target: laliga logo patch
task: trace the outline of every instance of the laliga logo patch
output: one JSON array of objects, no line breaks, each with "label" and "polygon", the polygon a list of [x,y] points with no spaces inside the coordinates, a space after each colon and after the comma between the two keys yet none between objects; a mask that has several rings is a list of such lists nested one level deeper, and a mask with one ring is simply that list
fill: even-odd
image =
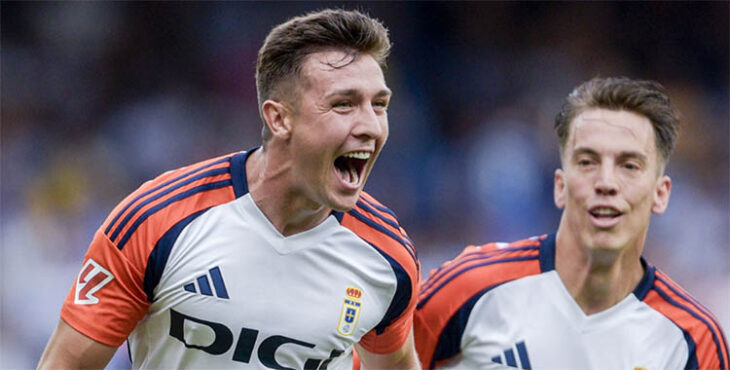
[{"label": "laliga logo patch", "polygon": [[93,295],[96,292],[111,281],[114,277],[109,271],[90,258],[82,268],[76,283],[76,290],[74,303],[83,305],[90,304],[95,304],[99,302],[99,299]]},{"label": "laliga logo patch", "polygon": [[362,290],[356,287],[351,286],[346,288],[346,293],[337,330],[341,334],[345,336],[351,335],[354,331],[359,318],[361,308],[361,304],[360,300],[362,296]]}]

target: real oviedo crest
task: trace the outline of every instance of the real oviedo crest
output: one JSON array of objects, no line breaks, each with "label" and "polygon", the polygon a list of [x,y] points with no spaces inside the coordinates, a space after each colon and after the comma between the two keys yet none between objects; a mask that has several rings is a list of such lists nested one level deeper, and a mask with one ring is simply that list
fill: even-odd
[{"label": "real oviedo crest", "polygon": [[360,315],[361,307],[362,290],[356,287],[349,286],[351,287],[347,287],[337,330],[341,335],[348,336],[354,332]]}]

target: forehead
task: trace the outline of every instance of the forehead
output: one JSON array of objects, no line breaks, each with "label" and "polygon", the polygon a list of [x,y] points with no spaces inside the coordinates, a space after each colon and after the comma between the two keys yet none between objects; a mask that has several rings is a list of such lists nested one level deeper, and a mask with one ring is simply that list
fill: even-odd
[{"label": "forehead", "polygon": [[578,115],[571,124],[566,150],[570,151],[582,147],[587,147],[596,151],[606,150],[613,151],[629,151],[640,152],[646,155],[654,154],[656,150],[655,137],[653,127],[649,119],[641,115],[624,110],[618,111],[597,108],[587,110]]},{"label": "forehead", "polygon": [[301,77],[304,87],[322,92],[341,89],[379,92],[387,88],[382,70],[376,60],[368,54],[359,54],[353,61],[354,55],[338,50],[332,50],[313,53],[308,55],[302,64]]}]

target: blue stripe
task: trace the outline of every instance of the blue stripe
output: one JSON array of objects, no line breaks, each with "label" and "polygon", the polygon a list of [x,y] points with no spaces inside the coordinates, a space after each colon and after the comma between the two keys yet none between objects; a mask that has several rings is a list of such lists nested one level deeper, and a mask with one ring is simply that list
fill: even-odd
[{"label": "blue stripe", "polygon": [[509,349],[504,351],[505,358],[507,367],[508,366],[515,367],[517,367],[516,359],[515,358],[513,349]]},{"label": "blue stripe", "polygon": [[247,183],[247,176],[245,166],[247,159],[253,152],[260,148],[256,147],[245,152],[239,153],[230,158],[232,180],[235,197],[238,198],[248,193],[249,191]]},{"label": "blue stripe", "polygon": [[229,168],[227,167],[207,171],[190,178],[163,191],[137,205],[119,224],[112,235],[110,236],[110,240],[114,241],[122,230],[133,216],[141,209],[152,202],[184,186],[203,178],[224,174],[229,172]]},{"label": "blue stripe", "polygon": [[204,276],[201,276],[196,279],[200,290],[201,294],[209,296],[213,295],[208,279],[207,275],[202,275]]},{"label": "blue stripe", "polygon": [[497,363],[502,364],[502,362],[501,355],[499,356],[495,356],[491,358],[492,362],[496,362]]},{"label": "blue stripe", "polygon": [[331,213],[332,217],[333,216],[337,219],[338,223],[342,223],[342,218],[343,220],[344,213],[339,211],[334,211],[334,209]]},{"label": "blue stripe", "polygon": [[137,219],[124,236],[117,246],[118,250],[122,250],[124,246],[134,232],[135,232],[139,225],[156,212],[172,203],[197,194],[197,193],[224,187],[231,185],[231,179],[217,182],[204,184],[188,190],[175,196],[170,198],[145,212]]},{"label": "blue stripe", "polygon": [[134,363],[132,358],[131,349],[131,344],[128,338],[127,340],[127,350],[130,363],[132,366]]},{"label": "blue stripe", "polygon": [[554,270],[555,266],[556,234],[551,234],[545,239],[540,242],[540,269],[542,273]]},{"label": "blue stripe", "polygon": [[374,328],[377,335],[383,333],[387,326],[401,315],[407,308],[413,294],[412,287],[412,282],[410,277],[404,268],[393,258],[372,243],[368,243],[386,259],[391,266],[395,275],[397,284],[392,300],[385,314],[380,322]]},{"label": "blue stripe", "polygon": [[[400,230],[400,225],[396,223],[382,215],[377,211],[373,209],[366,204],[358,201],[356,204],[365,210],[372,215],[380,219],[397,230]],[[406,239],[403,239],[407,246],[411,247],[413,250],[413,240],[406,235]],[[415,255],[415,249],[414,252]]]},{"label": "blue stripe", "polygon": [[500,249],[483,251],[476,251],[467,256],[463,256],[457,263],[446,268],[441,267],[433,273],[431,278],[422,286],[421,291],[425,291],[435,284],[450,272],[462,266],[467,263],[475,261],[493,258],[501,254],[505,254],[509,252],[517,251],[538,250],[539,246],[530,246],[528,247],[512,247]]},{"label": "blue stripe", "polygon": [[[456,355],[461,352],[461,345],[463,333],[466,326],[472,310],[477,301],[485,294],[501,284],[500,283],[488,287],[478,292],[461,305],[457,311],[452,316],[439,334],[438,341],[432,359],[431,363],[428,368],[434,368],[437,361],[448,359]],[[499,358],[499,356],[495,356],[492,360]],[[496,361],[501,363],[501,358]]]},{"label": "blue stripe", "polygon": [[690,370],[698,369],[699,365],[697,356],[696,351],[696,345],[694,341],[689,334],[689,333],[683,330],[683,334],[686,341],[688,345],[688,359],[685,365],[684,369]]},{"label": "blue stripe", "polygon": [[440,266],[429,274],[429,280],[425,282],[421,288],[421,292],[428,290],[429,287],[434,284],[445,275],[449,272],[467,262],[475,261],[483,257],[487,258],[496,256],[502,252],[510,252],[527,248],[533,249],[538,247],[515,247],[511,248],[488,250],[484,251],[476,250],[460,257],[463,259],[458,260],[455,265],[451,265],[447,268],[445,263]]},{"label": "blue stripe", "polygon": [[402,239],[391,231],[371,220],[365,216],[353,209],[347,212],[347,213],[376,230],[390,237],[394,240],[403,245],[408,252],[411,256],[416,264],[418,264],[417,259],[413,251],[409,248],[407,243]]},{"label": "blue stripe", "polygon": [[[184,286],[184,290],[195,293],[196,291],[196,289],[193,283],[189,283]],[[150,300],[150,296],[148,293],[148,300]]]},{"label": "blue stripe", "polygon": [[391,220],[382,215],[374,209],[361,201],[358,201],[356,204],[373,215],[377,217],[383,221],[397,230],[399,230],[401,226]]},{"label": "blue stripe", "polygon": [[229,298],[220,270],[221,269],[217,266],[209,270],[216,292],[218,297],[227,299]]},{"label": "blue stripe", "polygon": [[398,219],[397,215],[391,210],[385,207],[379,205],[366,199],[361,197],[360,199],[366,202],[373,207],[394,217],[394,218]]},{"label": "blue stripe", "polygon": [[519,341],[521,342],[516,343],[516,346],[518,354],[520,359],[521,367],[523,369],[530,370],[531,366],[524,341]]},{"label": "blue stripe", "polygon": [[[661,290],[657,285],[652,288],[663,298],[669,303],[687,312],[692,316],[704,323],[710,329],[717,348],[718,348],[718,358],[720,362],[720,368],[723,369],[725,368],[724,361],[722,356],[721,347],[718,343],[717,337],[714,331],[710,327],[709,323],[698,315],[693,311],[684,305],[674,300],[666,293]],[[685,340],[691,339],[685,331],[685,330],[675,323],[685,334]],[[693,344],[691,345],[688,341],[688,347],[694,351],[692,352],[696,352]],[[690,356],[697,354],[690,352]],[[660,279],[659,277],[656,278]]]},{"label": "blue stripe", "polygon": [[452,280],[462,274],[470,270],[484,266],[501,263],[515,262],[520,261],[532,260],[536,260],[539,258],[536,256],[529,256],[527,257],[518,257],[495,260],[490,261],[471,266],[460,271],[453,275],[441,284],[425,297],[420,300],[417,307],[420,309],[422,307],[442,288]]},{"label": "blue stripe", "polygon": [[[149,256],[145,273],[144,282],[144,289],[147,295],[148,301],[154,302],[154,291],[160,280],[170,254],[173,246],[182,230],[195,219],[209,209],[209,208],[194,213],[179,221],[166,232],[158,241]],[[191,292],[195,292],[195,287],[190,283],[192,290],[185,285],[184,289]]]},{"label": "blue stripe", "polygon": [[633,293],[638,300],[643,301],[653,285],[654,285],[655,275],[655,268],[647,263],[643,257],[640,257],[640,261],[645,270],[645,272],[642,278],[639,283],[633,291]]},{"label": "blue stripe", "polygon": [[206,168],[219,164],[228,160],[228,158],[224,158],[201,167],[194,169],[179,176],[166,182],[151,189],[136,197],[123,208],[115,217],[110,223],[106,229],[104,234],[108,234],[113,226],[121,215],[124,214],[127,209],[139,199],[164,187],[181,179]]},{"label": "blue stripe", "polygon": [[[697,310],[705,314],[718,329],[721,326],[714,320],[712,315],[702,306],[696,303],[695,300],[691,299],[674,288],[669,283],[659,276],[655,278],[663,283],[673,292],[688,302]],[[693,311],[691,311],[685,307],[685,309],[695,317],[699,319],[705,324],[712,334],[713,339],[717,348],[718,353],[718,357],[720,364],[720,368],[725,368],[725,362],[723,354],[723,347],[718,338],[717,332],[708,321],[702,318]]]}]

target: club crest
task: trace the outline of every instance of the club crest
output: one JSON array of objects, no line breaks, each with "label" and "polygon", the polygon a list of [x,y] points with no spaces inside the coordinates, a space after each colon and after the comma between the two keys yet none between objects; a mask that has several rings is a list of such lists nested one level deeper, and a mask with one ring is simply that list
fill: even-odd
[{"label": "club crest", "polygon": [[354,331],[358,322],[361,309],[361,304],[362,290],[356,287],[349,286],[351,287],[347,287],[337,330],[342,335],[347,336],[351,335]]}]

